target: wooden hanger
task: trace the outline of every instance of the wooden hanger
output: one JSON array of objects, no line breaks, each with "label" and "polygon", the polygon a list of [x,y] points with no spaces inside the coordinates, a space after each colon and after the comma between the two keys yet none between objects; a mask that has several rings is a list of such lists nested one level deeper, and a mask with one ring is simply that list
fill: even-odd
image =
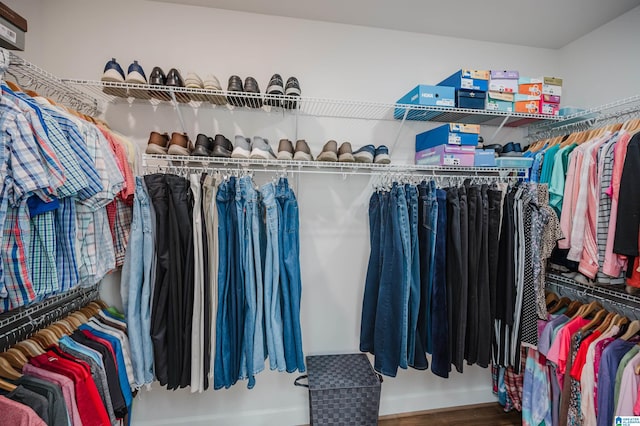
[{"label": "wooden hanger", "polygon": [[600,309],[600,310],[596,312],[591,321],[580,329],[581,333],[583,333],[583,334],[592,328],[600,325],[609,313],[604,309]]},{"label": "wooden hanger", "polygon": [[597,327],[595,331],[597,331],[601,333],[602,334],[606,332],[613,323],[613,321],[620,315],[613,313],[609,313],[599,326]]},{"label": "wooden hanger", "polygon": [[574,317],[574,316],[582,306],[582,303],[574,300],[575,301],[571,301],[564,314],[568,317]]},{"label": "wooden hanger", "polygon": [[20,379],[23,375],[18,371],[4,358],[0,356],[0,376],[1,376],[7,379],[16,380]]},{"label": "wooden hanger", "polygon": [[623,340],[627,341],[639,332],[640,332],[640,322],[639,320],[635,320],[630,323],[626,332],[623,336],[620,337],[621,340]]},{"label": "wooden hanger", "polygon": [[549,314],[553,314],[559,311],[563,308],[569,306],[572,301],[567,297],[561,297],[555,305],[548,310]]},{"label": "wooden hanger", "polygon": [[17,92],[22,92],[22,90],[17,84],[10,81],[4,80],[5,83],[12,91]]},{"label": "wooden hanger", "polygon": [[603,309],[602,305],[597,301],[593,301],[588,304],[584,306],[580,313],[581,318],[585,318],[589,315],[593,313]]},{"label": "wooden hanger", "polygon": [[99,305],[101,309],[108,309],[109,307],[109,305],[107,303],[100,299],[97,299],[91,303],[95,303]]},{"label": "wooden hanger", "polygon": [[558,302],[559,302],[560,299],[558,295],[552,292],[548,292],[545,297],[545,301],[547,308],[549,308],[554,304]]},{"label": "wooden hanger", "polygon": [[23,353],[18,350],[14,348],[8,348],[7,351],[0,353],[0,358],[3,358],[10,365],[17,370],[21,370],[22,368],[28,361],[26,357]]},{"label": "wooden hanger", "polygon": [[27,357],[34,357],[43,354],[45,351],[32,341],[28,339],[23,341],[16,343],[13,347],[21,351]]},{"label": "wooden hanger", "polygon": [[10,392],[14,391],[17,387],[17,386],[4,380],[0,379],[0,389],[2,389],[8,392]]}]

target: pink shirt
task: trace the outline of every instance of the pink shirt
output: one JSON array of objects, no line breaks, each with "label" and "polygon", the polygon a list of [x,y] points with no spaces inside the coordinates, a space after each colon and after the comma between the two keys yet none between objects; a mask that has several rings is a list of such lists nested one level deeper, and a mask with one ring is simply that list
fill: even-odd
[{"label": "pink shirt", "polygon": [[579,173],[582,161],[582,152],[579,145],[573,151],[570,155],[569,165],[566,178],[561,216],[560,221],[562,233],[566,237],[558,242],[559,249],[569,249],[571,246],[571,232],[573,224],[573,218],[575,202],[574,195],[577,196],[577,192],[579,184],[576,182],[577,176],[579,179]]},{"label": "pink shirt", "polygon": [[11,400],[3,396],[0,396],[0,413],[2,413],[0,417],[0,425],[15,426],[46,426],[46,423],[29,407],[20,403]]},{"label": "pink shirt", "polygon": [[551,346],[547,355],[547,359],[553,362],[557,365],[556,373],[557,373],[559,383],[564,383],[564,375],[566,370],[566,366],[571,347],[571,336],[590,321],[590,320],[580,317],[568,321],[558,332]]},{"label": "pink shirt", "polygon": [[638,387],[640,384],[640,376],[635,374],[636,367],[640,365],[640,352],[631,359],[624,369],[619,391],[618,402],[615,413],[615,416],[634,416],[635,405],[637,405]]},{"label": "pink shirt", "polygon": [[630,134],[626,133],[621,136],[614,149],[614,164],[610,194],[612,198],[611,209],[603,270],[604,273],[613,277],[619,277],[621,272],[626,266],[626,258],[613,253],[613,249],[617,219],[618,199],[622,173],[624,166],[628,144],[631,138]]},{"label": "pink shirt", "polygon": [[82,425],[76,401],[74,382],[70,378],[29,364],[25,364],[22,370],[23,374],[42,379],[60,386],[70,418],[72,426],[82,426]]}]

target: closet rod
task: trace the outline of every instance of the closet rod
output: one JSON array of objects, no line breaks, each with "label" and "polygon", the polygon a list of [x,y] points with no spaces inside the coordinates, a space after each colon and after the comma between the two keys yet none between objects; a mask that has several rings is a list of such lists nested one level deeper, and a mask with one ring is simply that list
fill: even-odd
[{"label": "closet rod", "polygon": [[624,315],[633,319],[640,319],[640,297],[631,295],[625,293],[623,285],[610,285],[606,286],[586,285],[578,282],[574,280],[555,273],[547,273],[545,281],[546,289],[554,291],[563,295],[573,294],[576,298],[586,302],[587,301],[597,300],[607,309]]},{"label": "closet rod", "polygon": [[95,300],[99,298],[99,285],[87,288],[78,287],[63,294],[51,297],[39,303],[8,312],[0,315],[0,351],[4,351],[9,347],[14,344],[25,339],[35,332],[66,316],[70,313],[83,307]]}]

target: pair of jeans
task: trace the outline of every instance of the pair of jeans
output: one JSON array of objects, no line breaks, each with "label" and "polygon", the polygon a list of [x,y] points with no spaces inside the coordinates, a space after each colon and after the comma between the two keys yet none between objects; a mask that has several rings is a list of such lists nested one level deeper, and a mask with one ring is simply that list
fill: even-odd
[{"label": "pair of jeans", "polygon": [[436,229],[436,247],[434,265],[434,278],[431,299],[432,320],[431,324],[433,343],[433,350],[431,366],[432,372],[440,377],[447,378],[451,367],[451,355],[449,339],[448,307],[447,294],[446,259],[447,251],[447,203],[446,205],[447,193],[443,190],[436,190],[436,196],[438,208],[438,213]]},{"label": "pair of jeans", "polygon": [[407,205],[409,232],[409,249],[407,253],[407,258],[410,264],[409,287],[408,340],[408,364],[413,366],[415,363],[415,356],[417,335],[418,317],[420,309],[421,293],[420,268],[420,259],[418,233],[418,191],[415,186],[406,184],[405,190]]},{"label": "pair of jeans", "polygon": [[150,332],[150,320],[151,288],[153,284],[150,279],[155,255],[155,246],[151,216],[150,199],[141,177],[136,177],[131,231],[121,275],[121,293],[131,351],[131,358],[134,371],[135,385],[138,388],[153,381],[153,345]]},{"label": "pair of jeans", "polygon": [[282,296],[284,352],[287,372],[291,373],[297,370],[301,372],[305,372],[304,356],[302,346],[302,335],[300,321],[300,308],[302,287],[301,280],[299,254],[300,250],[299,237],[299,214],[297,201],[294,193],[288,184],[288,179],[280,178],[276,187],[276,199],[280,208],[281,218],[279,225],[280,247],[280,269]]},{"label": "pair of jeans", "polygon": [[418,231],[420,299],[418,318],[416,343],[413,367],[417,369],[427,369],[429,364],[424,353],[432,353],[431,318],[431,294],[433,281],[437,217],[438,212],[435,191],[435,182],[431,181],[427,183],[423,181],[418,187],[419,196],[418,201]]},{"label": "pair of jeans", "polygon": [[266,244],[264,274],[264,319],[266,344],[269,357],[270,370],[286,371],[286,365],[284,349],[282,303],[281,294],[282,290],[280,278],[282,274],[280,258],[282,248],[279,229],[281,219],[280,208],[276,198],[276,186],[271,182],[264,185],[260,188],[266,221]]},{"label": "pair of jeans", "polygon": [[[378,302],[376,307],[374,337],[375,358],[374,366],[377,371],[392,378],[396,376],[398,366],[402,366],[401,361],[403,353],[406,368],[408,297],[408,279],[409,271],[406,266],[405,255],[405,245],[403,241],[400,216],[402,211],[407,212],[404,188],[394,183],[388,198],[387,209],[381,209],[381,221],[384,227],[381,244],[383,260],[380,275]],[[405,215],[405,223],[409,222]],[[404,229],[408,235],[408,228]]]},{"label": "pair of jeans", "polygon": [[463,262],[463,248],[462,239],[464,234],[465,240],[464,246],[466,250],[467,223],[466,218],[466,193],[463,188],[452,187],[446,190],[447,220],[446,271],[447,295],[449,327],[449,340],[452,362],[458,372],[463,372],[464,349],[466,330],[467,293],[466,282],[466,266]]},{"label": "pair of jeans", "polygon": [[389,195],[385,192],[374,192],[371,197],[369,203],[369,220],[370,252],[367,269],[363,299],[361,319],[360,342],[360,351],[375,354],[374,339],[374,334],[376,318],[376,309],[378,302],[382,262],[382,247],[381,242],[382,238],[382,198]]},{"label": "pair of jeans", "polygon": [[228,388],[237,382],[240,375],[244,328],[244,313],[245,305],[244,290],[240,280],[240,254],[238,236],[238,218],[236,212],[236,178],[232,176],[220,185],[216,197],[216,203],[219,221],[218,240],[219,245],[218,286],[218,307],[216,315],[216,344],[214,364],[214,389]]}]

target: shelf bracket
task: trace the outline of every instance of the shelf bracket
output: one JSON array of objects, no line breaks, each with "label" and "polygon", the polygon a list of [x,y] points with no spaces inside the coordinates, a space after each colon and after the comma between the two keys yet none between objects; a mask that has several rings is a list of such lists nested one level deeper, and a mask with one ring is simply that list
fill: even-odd
[{"label": "shelf bracket", "polygon": [[498,134],[502,129],[507,122],[508,120],[511,116],[511,115],[509,112],[502,121],[498,128],[495,131],[491,137],[488,144],[493,144],[495,139]]},{"label": "shelf bracket", "polygon": [[409,109],[410,108],[406,108],[402,118],[400,126],[398,130],[395,138],[392,145],[389,148],[390,154],[392,154],[399,139],[408,115]]},{"label": "shelf bracket", "polygon": [[179,103],[177,101],[174,91],[169,91],[171,98],[172,103],[177,112],[178,117],[180,122],[183,133],[187,133],[185,124],[182,112],[179,107]]}]

